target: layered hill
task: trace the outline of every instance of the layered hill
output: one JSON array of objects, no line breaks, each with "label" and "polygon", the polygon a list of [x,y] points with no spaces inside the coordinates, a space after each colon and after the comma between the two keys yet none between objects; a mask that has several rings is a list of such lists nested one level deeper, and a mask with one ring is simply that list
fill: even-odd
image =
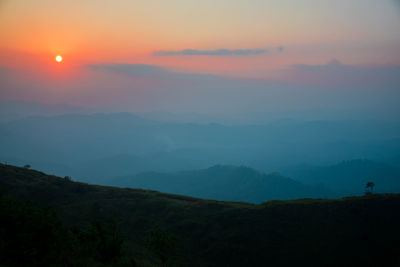
[{"label": "layered hill", "polygon": [[139,174],[134,176],[118,177],[108,183],[119,186],[157,190],[163,192],[190,196],[208,199],[236,201],[241,201],[253,203],[260,203],[269,200],[278,199],[282,200],[286,199],[309,198],[325,198],[334,196],[334,194],[322,186],[310,186],[280,175],[275,173],[269,174],[262,173],[247,167],[242,167],[216,165],[206,169],[167,173],[162,173],[150,172]]},{"label": "layered hill", "polygon": [[399,156],[400,146],[400,125],[396,123],[373,121],[354,121],[350,120],[338,121],[329,120],[321,121],[280,120],[258,125],[228,125],[209,123],[160,122],[144,118],[139,115],[124,113],[104,114],[69,114],[53,116],[36,116],[0,122],[0,162],[21,165],[29,164],[39,169],[62,176],[67,175],[97,184],[106,178],[137,174],[145,171],[168,172],[206,168],[217,163],[229,165],[243,165],[267,172],[280,171],[288,166],[303,164],[324,165],[348,159],[367,158],[387,162]]},{"label": "layered hill", "polygon": [[[10,166],[0,165],[0,188],[9,196],[19,199],[30,199],[55,207],[63,221],[70,226],[77,226],[96,220],[104,220],[111,216],[117,220],[126,237],[125,248],[130,251],[139,266],[157,266],[156,256],[149,251],[146,241],[150,231],[156,224],[177,236],[178,264],[184,266],[398,266],[400,262],[400,230],[398,226],[400,222],[400,195],[396,194],[348,198],[335,200],[309,199],[290,201],[272,201],[257,205],[235,202],[221,202],[160,193],[153,191],[100,186],[74,182],[67,179],[47,175],[41,172]],[[9,229],[1,229],[0,234],[5,232]]]},{"label": "layered hill", "polygon": [[364,188],[366,183],[371,181],[375,183],[375,192],[388,193],[400,192],[400,169],[387,164],[365,159],[357,159],[355,160],[343,161],[335,165],[319,167],[309,166],[298,167],[298,168],[288,172],[289,175],[299,181],[309,184],[321,184],[333,191],[347,194],[359,195],[364,193]]}]

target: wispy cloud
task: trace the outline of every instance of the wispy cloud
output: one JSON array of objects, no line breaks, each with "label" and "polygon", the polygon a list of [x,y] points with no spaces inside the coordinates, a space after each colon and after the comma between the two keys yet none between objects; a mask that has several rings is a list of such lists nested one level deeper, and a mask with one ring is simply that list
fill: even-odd
[{"label": "wispy cloud", "polygon": [[311,65],[301,64],[293,65],[287,70],[285,72],[283,77],[290,80],[295,80],[300,83],[305,82],[312,84],[318,83],[319,84],[323,84],[327,86],[334,86],[338,88],[358,88],[362,89],[373,88],[396,88],[400,82],[400,66],[379,66],[375,67],[371,66],[355,66],[343,64],[338,59],[333,59],[325,65]]},{"label": "wispy cloud", "polygon": [[322,71],[320,70],[327,71],[344,70],[351,69],[352,67],[345,65],[344,65],[338,60],[334,58],[330,60],[327,64],[319,65],[296,64],[291,66],[290,65],[291,70],[302,71]]},{"label": "wispy cloud", "polygon": [[186,50],[168,51],[156,51],[152,53],[152,55],[157,56],[249,56],[254,55],[267,54],[269,51],[266,49],[233,49],[235,50],[227,49],[207,50],[185,49]]},{"label": "wispy cloud", "polygon": [[[86,65],[89,69],[97,71],[117,73],[140,77],[160,78],[167,79],[181,79],[203,80],[203,81],[210,80],[214,80],[219,77],[209,74],[191,73],[183,72],[180,70],[156,65],[140,64],[116,63],[104,63],[102,64],[96,64]],[[0,70],[0,76],[1,74],[1,68]]]},{"label": "wispy cloud", "polygon": [[154,65],[138,64],[123,64],[113,63],[109,63],[107,64],[88,65],[88,68],[95,70],[109,71],[128,74],[133,75],[141,76],[150,77],[165,75],[168,71],[167,69],[159,66]]}]

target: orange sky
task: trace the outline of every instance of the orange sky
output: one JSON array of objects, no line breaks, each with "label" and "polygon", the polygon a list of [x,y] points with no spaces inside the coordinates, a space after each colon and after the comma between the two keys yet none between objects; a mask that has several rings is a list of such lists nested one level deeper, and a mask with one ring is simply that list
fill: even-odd
[{"label": "orange sky", "polygon": [[[290,1],[286,0],[263,1],[225,0],[186,1],[180,0],[164,1],[90,0],[86,1],[14,0],[2,0],[0,6],[0,22],[2,26],[0,33],[1,66],[20,66],[36,64],[46,69],[57,53],[64,56],[64,68],[95,63],[114,62],[152,64],[173,67],[189,71],[250,76],[264,75],[264,71],[283,68],[292,64],[323,64],[335,57],[344,63],[357,65],[368,64],[400,64],[400,53],[395,53],[400,48],[400,16],[392,1],[358,0],[351,1],[309,0]],[[151,54],[156,51],[178,51],[185,49],[205,50],[228,49],[266,49],[270,52],[262,55],[240,56],[155,56]],[[284,46],[285,50],[281,54],[276,51],[277,46]]]}]

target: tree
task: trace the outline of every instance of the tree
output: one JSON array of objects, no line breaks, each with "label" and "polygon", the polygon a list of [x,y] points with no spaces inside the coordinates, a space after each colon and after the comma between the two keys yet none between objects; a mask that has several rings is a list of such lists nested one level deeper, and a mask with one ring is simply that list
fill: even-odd
[{"label": "tree", "polygon": [[373,182],[367,182],[366,185],[366,193],[364,194],[368,195],[373,194],[373,189],[375,185]]},{"label": "tree", "polygon": [[26,169],[30,169],[31,166],[29,164],[25,164],[27,165],[24,165],[25,170]]}]

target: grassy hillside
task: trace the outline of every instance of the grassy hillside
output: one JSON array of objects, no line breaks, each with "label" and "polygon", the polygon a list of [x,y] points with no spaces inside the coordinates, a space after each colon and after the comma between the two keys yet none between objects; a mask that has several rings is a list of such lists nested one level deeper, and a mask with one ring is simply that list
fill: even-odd
[{"label": "grassy hillside", "polygon": [[[93,221],[104,221],[111,216],[114,217],[125,236],[124,250],[134,257],[139,266],[155,266],[161,263],[149,248],[147,240],[156,224],[177,237],[176,246],[178,264],[185,266],[399,266],[400,262],[400,212],[400,195],[396,194],[328,200],[318,200],[272,201],[257,205],[243,203],[211,201],[149,191],[90,185],[74,182],[35,171],[11,166],[0,165],[0,188],[10,196],[19,199],[33,199],[38,202],[54,206],[65,224],[69,227],[76,226],[81,227]],[[0,234],[6,233],[9,229],[1,229]]]},{"label": "grassy hillside", "polygon": [[243,201],[253,203],[259,203],[275,199],[293,199],[309,197],[312,198],[325,198],[334,196],[334,193],[321,186],[315,185],[306,185],[275,173],[269,174],[261,173],[253,169],[246,167],[216,165],[206,169],[169,173],[162,173],[150,172],[139,174],[134,176],[118,177],[109,182],[110,185],[138,188],[157,190],[162,192],[185,195],[195,197],[210,199],[236,201]]}]

